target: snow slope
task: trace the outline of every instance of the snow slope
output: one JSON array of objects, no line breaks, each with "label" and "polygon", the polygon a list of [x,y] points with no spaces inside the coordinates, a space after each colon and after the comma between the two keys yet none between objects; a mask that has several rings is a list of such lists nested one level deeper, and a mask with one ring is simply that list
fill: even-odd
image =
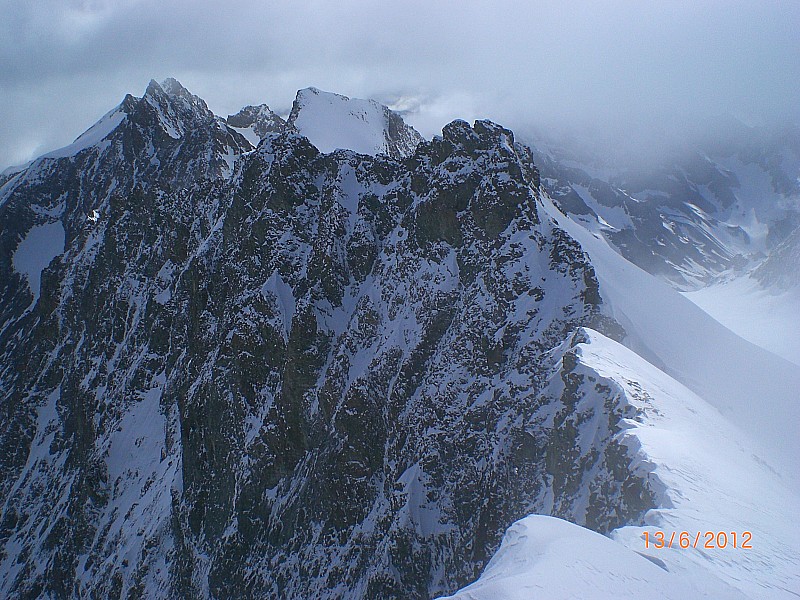
[{"label": "snow slope", "polygon": [[800,431],[796,417],[800,384],[800,367],[744,340],[726,328],[674,289],[629,262],[613,250],[603,238],[588,231],[562,214],[544,194],[541,205],[561,227],[577,240],[589,255],[600,285],[600,292],[609,314],[626,329],[625,345],[709,402],[733,423],[749,433],[765,451],[764,455],[785,474],[793,472],[800,454],[796,440]]},{"label": "snow slope", "polygon": [[683,293],[685,296],[726,327],[748,341],[800,366],[800,289],[782,290],[765,290],[755,279],[745,276],[713,284],[696,291]]},{"label": "snow slope", "polygon": [[410,155],[422,137],[386,107],[373,100],[353,99],[311,87],[298,91],[287,123],[310,140],[321,152],[328,153],[338,149],[349,149],[361,154],[376,155],[381,153],[397,157]]},{"label": "snow slope", "polygon": [[42,158],[61,158],[73,156],[88,148],[101,145],[105,138],[110,134],[125,120],[127,116],[122,107],[117,107],[109,112],[82,134],[71,144],[43,155]]},{"label": "snow slope", "polygon": [[634,599],[647,598],[683,600],[689,598],[746,598],[735,589],[723,585],[715,591],[718,595],[710,596],[702,582],[686,581],[641,555],[602,535],[560,519],[541,515],[531,515],[514,523],[507,531],[500,548],[489,563],[479,580],[451,596],[449,600],[529,600],[541,598],[551,600],[584,598],[603,599]]},{"label": "snow slope", "polygon": [[298,91],[296,102],[297,110],[293,110],[289,121],[299,132],[310,140],[320,151],[328,153],[340,148],[352,150],[359,153],[374,155],[385,150],[384,132],[385,120],[382,106],[371,100],[351,99],[341,95],[325,92],[312,87]]},{"label": "snow slope", "polygon": [[[644,551],[663,560],[671,571],[688,580],[718,577],[754,598],[791,598],[789,590],[800,591],[800,542],[789,526],[800,509],[800,495],[760,459],[746,431],[729,423],[717,410],[685,387],[626,348],[596,332],[585,330],[589,342],[578,345],[579,361],[601,381],[620,390],[626,402],[637,408],[637,417],[625,421],[630,428],[620,432],[623,443],[638,452],[643,465],[663,488],[656,501],[659,506],[645,514],[644,527],[627,526],[617,530],[611,535],[633,550]],[[744,530],[752,533],[752,549],[707,547],[697,548],[645,549],[643,535],[646,529],[652,537],[656,531],[673,532],[690,531],[692,546],[697,532],[727,532],[727,544],[733,545],[731,532],[737,532],[740,544]],[[698,546],[704,546],[706,539],[701,534]]]},{"label": "snow slope", "polygon": [[260,141],[260,137],[255,131],[252,125],[245,128],[233,127],[231,125],[232,129],[244,136],[247,140],[253,147],[257,147]]},{"label": "snow slope", "polygon": [[[569,350],[578,361],[572,373],[581,377],[583,397],[601,395],[621,409],[634,408],[617,437],[635,456],[631,469],[646,477],[656,493],[656,507],[645,514],[642,526],[627,526],[613,531],[609,539],[583,528],[548,517],[530,516],[511,526],[502,545],[478,581],[453,597],[462,600],[478,600],[494,598],[627,598],[652,597],[781,599],[795,597],[800,588],[800,544],[790,527],[800,506],[797,492],[790,490],[776,473],[756,456],[746,433],[729,423],[714,407],[628,349],[594,331],[581,328]],[[727,532],[727,548],[704,548],[706,531]],[[676,532],[672,549],[658,549],[651,545],[657,531],[665,532],[667,541]],[[750,549],[732,547],[732,531],[737,533],[739,545],[746,530],[752,534]],[[680,532],[688,531],[688,548],[680,549]],[[644,531],[649,534],[650,546],[645,546]],[[692,547],[699,531],[698,548]],[[653,562],[648,563],[639,554],[648,556]]]}]

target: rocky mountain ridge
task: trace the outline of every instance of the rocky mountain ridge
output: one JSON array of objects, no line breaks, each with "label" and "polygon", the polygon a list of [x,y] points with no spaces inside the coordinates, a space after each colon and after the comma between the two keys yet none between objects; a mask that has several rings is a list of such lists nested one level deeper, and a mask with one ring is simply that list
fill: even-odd
[{"label": "rocky mountain ridge", "polygon": [[[454,592],[476,579],[513,522],[531,513],[551,515],[605,533],[645,523],[650,511],[662,508],[663,486],[625,430],[645,413],[580,361],[579,347],[591,339],[629,341],[602,287],[593,260],[546,194],[532,151],[497,123],[453,121],[428,142],[379,104],[302,89],[286,126],[263,104],[222,120],[175,80],[150,84],[143,98],[129,97],[73,144],[9,175],[0,189],[0,400],[5,417],[0,423],[0,592],[11,597],[429,598]],[[55,244],[40,243],[61,228]]]},{"label": "rocky mountain ridge", "polygon": [[[527,149],[515,142],[511,132],[489,122],[454,122],[404,160],[340,151],[324,155],[291,128],[265,136],[257,151],[180,86],[151,84],[143,100],[125,98],[123,122],[98,144],[20,173],[3,191],[2,222],[25,215],[18,230],[5,227],[3,330],[3,479],[2,590],[16,595],[176,595],[274,597],[426,597],[454,590],[476,576],[511,520],[542,509],[606,531],[648,508],[647,484],[625,470],[625,450],[612,445],[561,457],[552,446],[581,448],[570,411],[557,412],[565,392],[546,394],[547,352],[579,325],[615,328],[599,311],[597,283],[580,247],[537,210],[538,176]],[[11,266],[25,225],[42,218],[64,223],[65,249],[43,271],[40,297],[30,310],[28,283]],[[610,511],[604,503],[624,486],[624,499]],[[229,172],[221,155],[240,155]],[[587,504],[594,485],[607,492]]]}]

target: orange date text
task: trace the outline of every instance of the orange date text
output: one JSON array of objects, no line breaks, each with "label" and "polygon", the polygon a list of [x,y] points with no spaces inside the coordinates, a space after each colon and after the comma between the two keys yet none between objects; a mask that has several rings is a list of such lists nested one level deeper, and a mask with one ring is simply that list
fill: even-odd
[{"label": "orange date text", "polygon": [[748,531],[737,532],[733,531],[709,531],[701,532],[675,531],[671,532],[657,531],[653,532],[644,531],[643,536],[646,549],[654,548],[661,549],[679,548],[684,549],[692,548],[711,549],[752,549],[752,533]]}]

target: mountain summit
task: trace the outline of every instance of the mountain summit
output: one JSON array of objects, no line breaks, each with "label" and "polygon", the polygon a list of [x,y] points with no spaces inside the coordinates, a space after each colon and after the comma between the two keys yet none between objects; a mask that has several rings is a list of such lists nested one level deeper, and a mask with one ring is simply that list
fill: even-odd
[{"label": "mountain summit", "polygon": [[372,155],[383,153],[395,158],[402,158],[410,155],[422,140],[422,136],[410,126],[406,125],[398,114],[376,101],[355,99],[310,87],[298,91],[287,123],[309,139],[323,152],[331,152],[339,148],[349,149],[360,153]]},{"label": "mountain summit", "polygon": [[286,122],[278,115],[273,112],[266,103],[256,106],[249,105],[243,108],[234,115],[229,115],[226,120],[229,125],[241,133],[255,146],[269,133],[279,133],[285,130],[286,126]]}]

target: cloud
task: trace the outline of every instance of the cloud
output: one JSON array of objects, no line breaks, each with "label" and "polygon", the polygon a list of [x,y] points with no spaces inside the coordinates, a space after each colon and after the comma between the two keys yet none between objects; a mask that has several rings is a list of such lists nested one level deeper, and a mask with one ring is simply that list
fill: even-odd
[{"label": "cloud", "polygon": [[137,0],[97,1],[41,0],[35,3],[1,2],[4,18],[0,24],[0,166],[14,163],[70,141],[130,92],[140,96],[150,78],[176,77],[223,115],[248,103],[266,102],[276,108],[288,108],[297,89],[311,85],[353,96],[413,100],[419,109],[408,119],[429,136],[452,118],[488,117],[512,126],[608,128],[624,139],[632,131],[643,135],[656,122],[668,128],[689,118],[728,113],[752,122],[789,120],[800,121],[800,106],[795,89],[800,76],[800,3],[726,0],[652,2],[626,1],[564,3],[559,1],[441,2],[271,1],[206,2]]}]

